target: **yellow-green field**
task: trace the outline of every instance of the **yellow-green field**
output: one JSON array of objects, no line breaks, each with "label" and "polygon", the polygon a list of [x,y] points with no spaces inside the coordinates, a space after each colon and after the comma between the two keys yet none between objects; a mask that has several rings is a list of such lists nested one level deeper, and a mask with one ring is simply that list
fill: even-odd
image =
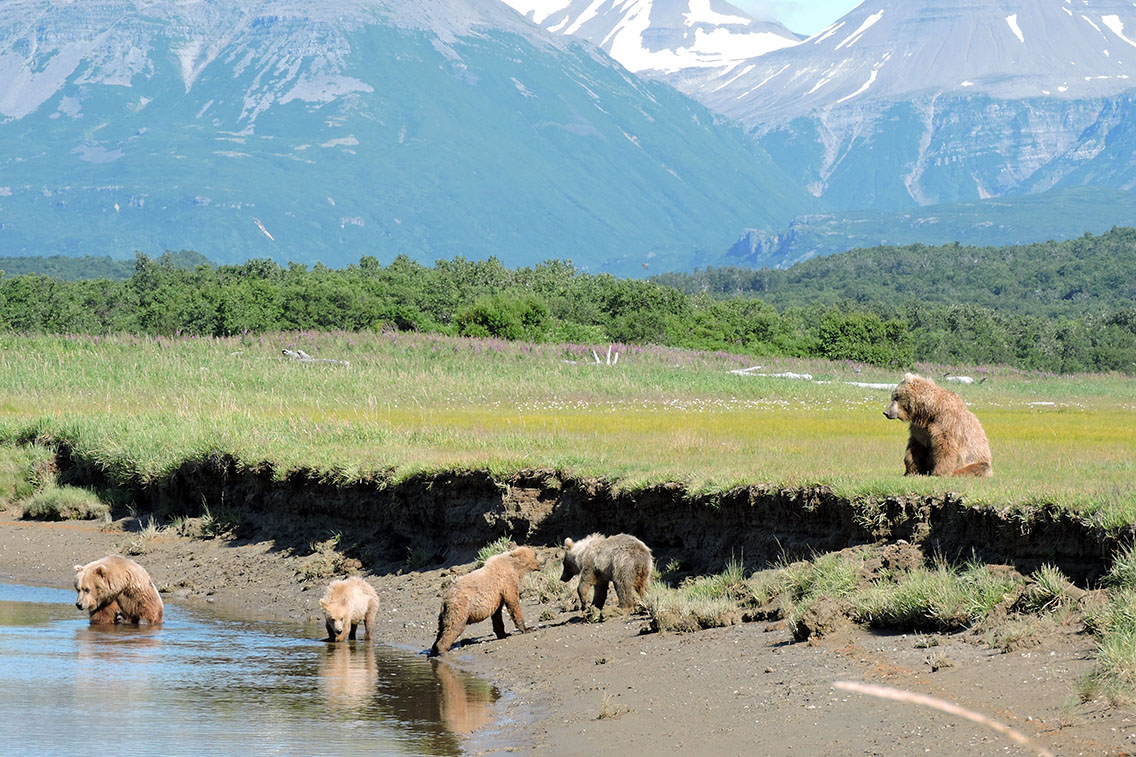
[{"label": "yellow-green field", "polygon": [[[673,479],[697,490],[725,489],[741,483],[828,484],[846,495],[962,491],[968,502],[1007,505],[1061,504],[1109,526],[1136,522],[1136,380],[1119,376],[1051,377],[998,369],[969,373],[986,381],[970,386],[952,385],[979,416],[990,438],[996,471],[993,480],[913,479],[901,476],[906,427],[881,415],[890,391],[848,383],[896,383],[902,372],[846,364],[755,358],[654,348],[620,348],[617,363],[596,365],[590,347],[519,344],[415,334],[279,334],[241,339],[178,339],[2,336],[0,340],[0,436],[7,440],[37,436],[67,440],[81,456],[117,473],[154,478],[185,460],[218,450],[248,463],[271,460],[281,472],[298,466],[331,471],[347,479],[378,471],[398,479],[420,471],[457,468],[509,473],[525,468],[554,468],[571,474],[608,478],[624,488]],[[281,348],[300,348],[315,357],[349,360],[350,366],[297,362],[281,356]],[[764,373],[811,373],[813,381],[731,374],[758,364]],[[947,369],[922,367],[936,379]]]}]

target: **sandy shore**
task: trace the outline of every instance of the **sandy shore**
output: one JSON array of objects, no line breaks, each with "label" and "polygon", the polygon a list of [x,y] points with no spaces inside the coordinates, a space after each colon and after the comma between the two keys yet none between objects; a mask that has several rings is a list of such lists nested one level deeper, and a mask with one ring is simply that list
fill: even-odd
[{"label": "sandy shore", "polygon": [[[1047,636],[1040,647],[1004,654],[989,649],[977,633],[934,637],[877,634],[855,629],[815,643],[794,643],[782,623],[754,623],[691,634],[642,634],[645,618],[625,615],[597,623],[580,622],[575,613],[548,611],[528,598],[523,605],[532,632],[497,641],[486,622],[467,630],[468,643],[448,655],[453,663],[494,682],[505,694],[495,707],[496,721],[466,737],[469,753],[536,752],[543,754],[995,755],[1033,753],[991,730],[945,714],[839,691],[831,685],[840,679],[876,683],[942,697],[1006,723],[1058,755],[1129,754],[1136,750],[1136,714],[1100,702],[1078,703],[1074,683],[1091,669],[1092,640],[1071,627]],[[236,544],[163,535],[144,541],[118,524],[31,523],[0,518],[0,581],[62,587],[72,584],[72,566],[136,544],[136,559],[149,569],[174,613],[179,603],[210,606],[217,614],[309,622],[314,639],[323,631],[317,602],[328,579],[308,577],[307,562],[268,541]],[[378,589],[381,601],[378,641],[424,652],[433,641],[441,587],[450,569],[364,576]],[[542,554],[558,560],[556,549]]]}]

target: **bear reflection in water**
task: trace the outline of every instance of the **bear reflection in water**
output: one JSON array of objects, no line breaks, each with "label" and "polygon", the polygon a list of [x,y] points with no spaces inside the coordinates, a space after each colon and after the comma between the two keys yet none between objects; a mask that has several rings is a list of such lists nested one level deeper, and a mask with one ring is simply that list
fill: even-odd
[{"label": "bear reflection in water", "polygon": [[440,712],[443,722],[450,731],[459,735],[467,735],[487,724],[493,719],[493,707],[499,697],[498,691],[489,683],[475,678],[453,668],[449,664],[437,659],[433,659],[434,672],[440,684]]},{"label": "bear reflection in water", "polygon": [[321,659],[319,673],[321,691],[330,710],[350,713],[365,709],[372,705],[376,695],[376,686],[378,678],[378,667],[374,647],[368,644],[358,648],[353,645],[329,645]]},{"label": "bear reflection in water", "polygon": [[425,660],[421,655],[388,647],[347,643],[327,646],[320,658],[319,669],[320,689],[329,710],[349,717],[390,716],[401,722],[437,722],[452,734],[467,735],[493,720],[493,706],[499,697],[498,691],[491,685],[436,659]]}]

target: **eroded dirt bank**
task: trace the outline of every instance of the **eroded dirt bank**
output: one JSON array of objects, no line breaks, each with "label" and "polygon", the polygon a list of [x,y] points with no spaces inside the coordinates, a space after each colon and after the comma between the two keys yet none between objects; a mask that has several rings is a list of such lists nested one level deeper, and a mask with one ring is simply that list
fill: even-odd
[{"label": "eroded dirt bank", "polygon": [[693,494],[680,484],[665,484],[631,491],[619,490],[606,481],[565,477],[554,471],[527,471],[500,479],[480,470],[419,475],[394,484],[380,478],[345,483],[332,475],[297,470],[279,478],[269,464],[247,467],[222,454],[191,462],[156,483],[109,479],[102,473],[74,460],[63,450],[58,461],[60,482],[123,489],[138,511],[164,518],[210,513],[240,523],[236,538],[271,539],[284,546],[302,547],[337,534],[340,550],[374,568],[405,564],[452,564],[469,561],[479,548],[503,535],[524,544],[550,546],[594,531],[634,533],[651,546],[660,565],[673,560],[689,573],[717,572],[731,557],[759,569],[780,558],[794,559],[856,545],[903,539],[921,547],[926,553],[1012,565],[1025,574],[1048,562],[1082,584],[1101,576],[1118,544],[1136,540],[1136,529],[1109,534],[1053,506],[1018,512],[967,505],[957,494],[849,499],[820,486],[793,490],[751,485],[712,495]]}]

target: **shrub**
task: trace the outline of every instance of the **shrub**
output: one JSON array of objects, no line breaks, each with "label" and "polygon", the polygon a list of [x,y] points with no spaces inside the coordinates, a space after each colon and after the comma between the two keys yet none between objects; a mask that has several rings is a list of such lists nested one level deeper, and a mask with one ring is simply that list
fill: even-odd
[{"label": "shrub", "polygon": [[55,521],[70,520],[90,520],[108,517],[111,506],[99,500],[97,496],[88,490],[70,486],[52,487],[44,489],[35,494],[24,503],[22,517],[28,519]]}]

